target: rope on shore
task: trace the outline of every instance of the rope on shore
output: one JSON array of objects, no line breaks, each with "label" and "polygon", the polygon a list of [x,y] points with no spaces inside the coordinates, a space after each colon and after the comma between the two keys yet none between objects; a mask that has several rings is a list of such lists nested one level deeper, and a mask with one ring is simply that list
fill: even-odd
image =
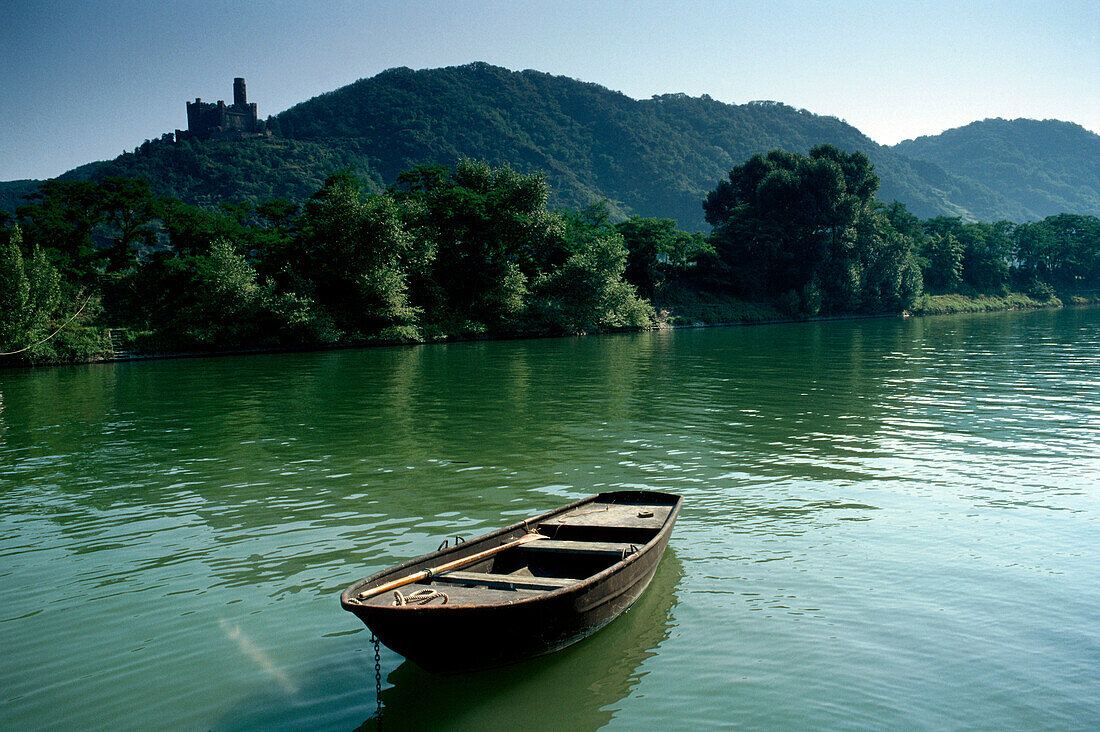
[{"label": "rope on shore", "polygon": [[52,333],[44,339],[18,350],[10,352],[0,352],[0,357],[16,355],[42,344],[48,341],[57,335],[79,315],[91,300],[92,295],[89,296],[81,307],[63,324]]}]

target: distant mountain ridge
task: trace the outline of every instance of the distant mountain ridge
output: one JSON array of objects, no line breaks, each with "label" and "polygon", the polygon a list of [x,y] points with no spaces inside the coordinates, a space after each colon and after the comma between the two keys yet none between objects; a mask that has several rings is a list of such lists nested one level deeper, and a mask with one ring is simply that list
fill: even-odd
[{"label": "distant mountain ridge", "polygon": [[979,182],[1023,206],[1029,219],[1037,219],[1062,212],[1100,214],[1100,137],[1077,124],[1052,120],[1039,121],[1026,119],[1008,120],[996,118],[977,122],[933,136],[926,136],[900,143],[893,148],[907,157],[935,164],[961,179]]},{"label": "distant mountain ridge", "polygon": [[[777,148],[803,153],[822,142],[867,154],[882,180],[879,199],[903,201],[918,216],[950,215],[985,221],[1033,219],[1060,212],[1100,214],[1100,137],[1071,123],[991,120],[891,147],[879,145],[847,123],[774,102],[729,105],[710,98],[671,94],[638,101],[602,86],[537,71],[512,71],[480,62],[469,65],[416,71],[398,67],[295,105],[269,121],[277,137],[268,140],[155,142],[111,161],[82,167],[61,178],[120,176],[147,177],[158,191],[195,203],[307,196],[334,170],[351,169],[376,190],[394,181],[397,174],[422,163],[450,164],[464,156],[546,173],[556,205],[579,206],[607,198],[616,214],[675,218],[687,229],[705,229],[700,202],[729,170],[755,153]],[[22,183],[0,184],[0,205],[7,187]]]}]

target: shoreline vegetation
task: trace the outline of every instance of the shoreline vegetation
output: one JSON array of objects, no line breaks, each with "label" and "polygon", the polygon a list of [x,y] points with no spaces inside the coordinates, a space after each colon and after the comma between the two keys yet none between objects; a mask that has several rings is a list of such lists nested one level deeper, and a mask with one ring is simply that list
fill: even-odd
[{"label": "shoreline vegetation", "polygon": [[380,345],[572,335],[668,328],[989,311],[1100,304],[1100,218],[1063,214],[1024,224],[967,222],[946,216],[921,221],[901,204],[877,201],[878,179],[865,155],[822,145],[803,155],[778,150],[754,156],[731,171],[702,202],[710,234],[681,231],[674,220],[637,217],[615,222],[607,201],[578,210],[549,210],[545,178],[466,159],[453,166],[424,166],[404,172],[385,192],[370,194],[351,173],[336,173],[304,203],[275,199],[258,205],[225,203],[212,211],[154,194],[145,180],[47,181],[12,215],[0,216],[0,366],[93,362],[133,358],[312,350]]},{"label": "shoreline vegetation", "polygon": [[[1004,296],[926,296],[915,310],[898,313],[820,315],[795,318],[749,303],[737,303],[730,308],[748,315],[740,319],[711,321],[671,315],[668,319],[644,328],[627,328],[570,334],[524,333],[469,334],[457,336],[444,336],[431,340],[384,339],[378,338],[358,341],[196,351],[179,351],[155,353],[104,351],[100,356],[84,361],[40,362],[32,365],[50,366],[63,365],[84,365],[132,361],[221,356],[296,353],[404,346],[417,346],[455,343],[612,335],[648,331],[776,325],[870,319],[921,317],[1080,307],[1100,306],[1100,295],[1087,297],[1075,296],[1066,304],[1056,297],[1041,302],[1024,294],[1011,292]],[[4,364],[0,361],[0,368],[24,367],[29,364]],[[112,345],[108,335],[103,342]]]},{"label": "shoreline vegetation", "polygon": [[0,364],[0,369],[26,367],[30,365],[78,365],[171,359],[203,358],[221,356],[258,356],[265,353],[304,353],[332,350],[349,350],[369,348],[392,348],[398,346],[425,346],[480,341],[609,336],[657,330],[687,330],[699,328],[733,328],[754,326],[793,325],[803,323],[825,323],[829,321],[994,313],[1073,307],[1100,306],[1100,296],[1074,297],[1073,302],[1063,303],[1057,296],[1042,302],[1021,293],[1010,293],[1004,296],[929,295],[916,309],[895,313],[824,315],[797,317],[784,316],[776,310],[744,303],[735,304],[730,308],[747,316],[740,319],[722,320],[706,320],[674,315],[649,327],[611,329],[571,334],[537,334],[533,332],[501,332],[497,334],[469,334],[417,340],[376,338],[353,341],[210,350],[147,352],[125,350],[125,343],[135,342],[132,337],[122,341],[124,347],[116,352],[109,333],[102,336],[105,349],[96,357],[81,361],[42,361],[31,364],[23,363]]}]

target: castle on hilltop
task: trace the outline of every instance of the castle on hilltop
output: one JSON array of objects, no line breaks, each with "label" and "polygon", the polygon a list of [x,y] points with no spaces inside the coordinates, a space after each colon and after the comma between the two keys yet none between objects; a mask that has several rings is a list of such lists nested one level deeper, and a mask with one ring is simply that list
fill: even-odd
[{"label": "castle on hilltop", "polygon": [[234,94],[233,105],[227,105],[222,99],[215,103],[207,103],[198,98],[193,102],[186,102],[188,126],[187,131],[176,129],[175,136],[176,142],[191,139],[239,139],[270,134],[266,129],[263,121],[258,119],[256,103],[247,103],[245,78],[236,77],[233,86]]}]

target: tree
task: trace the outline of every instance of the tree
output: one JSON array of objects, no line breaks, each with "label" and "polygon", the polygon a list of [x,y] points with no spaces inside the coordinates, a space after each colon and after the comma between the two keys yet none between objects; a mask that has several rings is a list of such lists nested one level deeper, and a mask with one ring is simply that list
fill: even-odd
[{"label": "tree", "polygon": [[924,248],[927,267],[938,268],[940,272],[926,272],[926,279],[933,289],[943,292],[954,292],[962,288],[977,292],[995,292],[1005,288],[1009,273],[1009,261],[1012,255],[1011,222],[1003,221],[995,224],[965,223],[958,217],[939,216],[924,222],[923,229],[935,242],[925,241]]},{"label": "tree", "polygon": [[1006,286],[1009,274],[1009,261],[1012,254],[1011,222],[1002,221],[994,224],[972,223],[964,225],[960,242],[963,246],[962,267],[962,280],[978,292],[994,292],[1000,290]]},{"label": "tree", "polygon": [[50,180],[42,183],[37,192],[27,197],[29,203],[18,208],[17,215],[24,228],[24,237],[30,244],[46,250],[66,281],[83,284],[93,284],[99,276],[99,269],[104,258],[104,251],[95,245],[94,231],[103,221],[101,191],[97,183]]},{"label": "tree", "polygon": [[191,301],[177,312],[173,328],[186,343],[206,347],[220,347],[245,344],[254,341],[257,335],[255,323],[260,304],[260,291],[255,270],[227,239],[218,239],[212,243],[209,254],[184,260],[190,267],[189,277],[192,290]]},{"label": "tree", "polygon": [[33,246],[28,257],[24,258],[21,249],[22,237],[19,226],[0,230],[0,351],[9,352],[22,349],[48,334],[47,330],[61,299],[58,273],[47,260],[41,248]]},{"label": "tree", "polygon": [[867,157],[861,153],[845,153],[828,144],[814,147],[808,156],[777,150],[755,156],[733,169],[703,203],[708,223],[712,223],[715,248],[733,276],[730,285],[735,294],[752,299],[781,299],[785,309],[806,313],[855,311],[881,298],[866,299],[864,278],[872,259],[878,267],[888,260],[905,269],[908,252],[891,244],[887,249],[904,252],[901,259],[878,257],[882,241],[895,242],[893,233],[884,239],[877,235],[887,226],[900,236],[887,217],[876,217],[873,227],[860,225],[878,206],[873,197],[879,182]]},{"label": "tree", "polygon": [[636,216],[616,225],[616,229],[623,238],[628,254],[624,278],[634,286],[642,298],[651,299],[671,282],[695,266],[699,257],[713,252],[713,248],[705,236],[699,233],[689,233],[676,229],[676,222],[670,219],[641,218]]},{"label": "tree", "polygon": [[919,265],[914,255],[914,240],[894,225],[889,211],[876,210],[863,217],[860,222],[858,238],[863,248],[864,271],[861,280],[861,305],[859,309],[870,312],[899,312],[912,306],[923,292],[923,279]]},{"label": "tree", "polygon": [[150,247],[156,242],[157,234],[153,226],[157,213],[157,199],[147,181],[113,177],[105,179],[100,185],[100,210],[109,229],[110,243],[106,251],[106,271],[111,272],[122,271],[136,264],[139,246]]},{"label": "tree", "polygon": [[26,322],[28,318],[28,306],[30,302],[30,289],[20,248],[21,238],[18,227],[11,230],[0,230],[0,350],[7,352],[19,348],[26,336]]},{"label": "tree", "polygon": [[1097,217],[1071,214],[1060,214],[1046,218],[1040,223],[1050,234],[1050,241],[1055,254],[1051,269],[1051,283],[1057,287],[1071,292],[1079,289],[1100,287],[1100,221]]},{"label": "tree", "polygon": [[220,239],[226,239],[232,241],[242,241],[248,238],[248,232],[237,220],[223,212],[212,211],[187,204],[173,198],[166,197],[158,200],[155,213],[160,220],[172,251],[181,256],[198,255],[207,254],[212,243]]},{"label": "tree", "polygon": [[425,309],[434,321],[463,320],[473,329],[511,330],[522,324],[530,281],[539,274],[564,263],[570,254],[563,245],[560,219],[546,211],[547,187],[542,175],[522,175],[507,167],[494,168],[485,163],[463,160],[452,169],[436,166],[418,168],[401,175],[392,193],[404,208],[407,225],[418,242],[419,273],[414,283],[415,301]]},{"label": "tree", "polygon": [[953,233],[933,233],[926,241],[922,255],[924,261],[923,274],[924,281],[929,290],[940,293],[956,292],[962,282],[963,247]]},{"label": "tree", "polygon": [[549,268],[535,277],[532,288],[532,303],[529,321],[536,329],[567,333],[578,333],[628,327],[648,327],[655,319],[652,307],[637,295],[633,286],[623,279],[627,261],[627,252],[622,235],[601,215],[602,207],[588,208],[580,214],[563,216],[565,247],[570,253],[562,266]]},{"label": "tree", "polygon": [[922,245],[925,233],[920,220],[917,216],[908,211],[904,204],[896,200],[884,207],[883,212],[890,224],[901,234],[912,242],[914,246],[918,248]]},{"label": "tree", "polygon": [[323,187],[307,201],[301,223],[300,247],[297,264],[313,284],[312,298],[325,307],[338,327],[358,337],[380,334],[389,330],[396,335],[401,329],[414,328],[417,312],[408,301],[405,259],[412,248],[412,238],[406,230],[398,204],[390,194],[363,197],[360,183],[349,174],[337,174],[329,178]]}]

